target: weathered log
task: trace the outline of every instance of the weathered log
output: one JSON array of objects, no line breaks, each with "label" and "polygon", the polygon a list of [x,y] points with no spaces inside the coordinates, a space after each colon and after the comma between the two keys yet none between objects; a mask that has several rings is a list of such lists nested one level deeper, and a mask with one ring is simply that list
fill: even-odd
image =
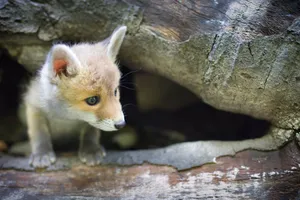
[{"label": "weathered log", "polygon": [[[299,1],[284,2],[273,0],[258,0],[251,2],[244,0],[232,0],[224,2],[212,1],[164,1],[163,5],[153,1],[77,1],[28,1],[2,1],[0,8],[0,45],[6,48],[23,64],[32,70],[41,65],[52,42],[63,41],[93,41],[105,38],[117,25],[124,24],[128,25],[128,33],[120,54],[120,58],[123,64],[133,68],[140,68],[160,74],[171,79],[192,91],[207,103],[217,108],[228,111],[245,114],[270,121],[274,126],[287,130],[295,130],[299,128],[299,99],[300,55],[299,34],[300,30],[299,21]],[[287,136],[282,136],[284,143]]]},{"label": "weathered log", "polygon": [[[120,55],[122,62],[131,67],[138,67],[156,72],[174,80],[192,91],[208,103],[220,109],[247,114],[272,121],[277,126],[285,128],[298,128],[299,108],[298,104],[299,94],[297,78],[299,75],[299,19],[295,19],[299,14],[299,1],[284,3],[277,1],[262,1],[258,0],[253,2],[233,0],[221,3],[210,1],[166,1],[160,5],[154,1],[135,1],[92,1],[88,2],[74,1],[59,2],[29,1],[2,1],[0,12],[1,20],[1,44],[8,49],[25,65],[35,68],[41,64],[52,40],[91,41],[104,38],[115,27],[120,24],[125,24],[129,27],[128,35]],[[280,14],[274,13],[272,9],[276,9]]]},{"label": "weathered log", "polygon": [[28,1],[2,1],[0,8],[0,26],[1,45],[5,47],[24,64],[31,69],[36,69],[43,61],[52,41],[93,41],[102,39],[106,36],[119,24],[126,24],[128,28],[128,34],[120,54],[121,61],[129,67],[140,68],[158,73],[175,81],[192,91],[209,104],[220,109],[241,113],[268,120],[277,126],[286,129],[299,129],[299,80],[300,74],[299,65],[300,61],[299,34],[299,1],[284,2],[275,0],[258,0],[250,2],[245,0],[232,0],[224,2],[201,0],[203,1],[166,1],[159,3],[154,0],[150,1],[73,1]]},{"label": "weathered log", "polygon": [[[299,1],[260,0],[250,1],[245,0],[211,1],[170,1],[158,2],[154,0],[94,1],[45,1],[41,0],[11,1],[0,1],[0,45],[6,49],[32,72],[42,64],[52,43],[60,41],[76,42],[102,40],[117,26],[123,24],[128,25],[128,33],[120,53],[121,62],[128,67],[150,71],[171,79],[190,90],[207,103],[219,109],[245,114],[270,121],[274,126],[268,135],[259,139],[240,142],[200,142],[179,144],[165,148],[145,151],[110,153],[104,163],[127,165],[141,164],[129,167],[103,166],[91,168],[78,164],[75,158],[62,158],[54,167],[65,165],[70,168],[63,171],[42,172],[38,174],[27,167],[27,160],[22,158],[2,157],[0,175],[1,193],[4,198],[20,197],[29,199],[35,197],[48,199],[63,198],[79,198],[84,196],[138,198],[182,198],[185,194],[187,198],[252,199],[262,199],[299,198],[299,151],[293,142],[286,147],[273,152],[244,151],[231,158],[227,157],[219,158],[216,164],[207,164],[200,167],[195,167],[211,161],[222,155],[233,155],[247,148],[271,150],[277,149],[293,138],[294,131],[300,128],[299,121],[300,34]],[[143,162],[162,165],[171,165],[179,169],[196,168],[178,172],[173,167],[147,165]],[[25,172],[16,169],[29,170]]]},{"label": "weathered log", "polygon": [[293,141],[280,150],[271,152],[260,152],[252,150],[241,152],[232,157],[225,156],[217,159],[215,164],[206,164],[200,167],[182,171],[178,171],[172,167],[148,164],[127,166],[109,166],[105,165],[94,167],[89,167],[82,165],[76,157],[66,157],[60,158],[56,166],[48,170],[36,172],[28,167],[25,171],[15,170],[21,168],[26,169],[28,159],[20,157],[0,157],[0,189],[1,199],[93,199],[97,198],[114,199],[230,199],[300,199],[300,154],[295,143]]}]

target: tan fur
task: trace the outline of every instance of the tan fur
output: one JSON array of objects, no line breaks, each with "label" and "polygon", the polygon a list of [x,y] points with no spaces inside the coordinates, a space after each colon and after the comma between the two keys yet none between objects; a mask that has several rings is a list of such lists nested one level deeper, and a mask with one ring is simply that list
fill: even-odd
[{"label": "tan fur", "polygon": [[[76,45],[71,48],[81,63],[81,66],[77,66],[79,71],[77,76],[70,78],[66,76],[61,76],[61,82],[58,86],[60,92],[61,98],[63,98],[73,106],[84,111],[93,112],[100,119],[105,119],[107,118],[114,119],[118,118],[117,114],[123,111],[119,102],[119,94],[116,98],[113,93],[119,87],[120,73],[118,67],[115,63],[106,56],[101,55],[104,50],[100,45],[79,44],[81,45]],[[87,105],[84,100],[89,97],[100,95],[100,104],[93,106]]]},{"label": "tan fur", "polygon": [[[79,155],[81,161],[90,165],[98,164],[105,153],[99,143],[100,133],[99,129],[107,131],[113,131],[123,127],[125,125],[125,121],[120,101],[119,90],[118,92],[119,82],[121,77],[119,69],[115,61],[126,32],[126,27],[123,26],[116,29],[112,35],[104,41],[94,44],[79,44],[72,46],[63,45],[63,44],[54,45],[49,54],[46,61],[39,74],[32,82],[25,97],[28,131],[32,149],[32,154],[29,163],[35,167],[46,167],[55,161],[56,157],[53,151],[50,135],[52,133],[73,132],[71,133],[81,132],[81,137]],[[100,97],[99,103],[94,105],[89,105],[86,101],[86,99],[95,96]]]}]

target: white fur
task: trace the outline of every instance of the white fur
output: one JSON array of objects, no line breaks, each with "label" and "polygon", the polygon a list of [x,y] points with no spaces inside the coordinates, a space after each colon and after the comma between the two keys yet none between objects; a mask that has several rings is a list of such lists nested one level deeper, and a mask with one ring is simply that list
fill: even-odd
[{"label": "white fur", "polygon": [[70,132],[74,131],[78,132],[78,125],[83,125],[82,121],[88,123],[96,128],[106,131],[113,131],[117,130],[115,127],[115,123],[124,119],[123,113],[116,119],[104,119],[100,121],[93,113],[85,112],[74,108],[69,106],[68,103],[58,98],[57,97],[58,93],[56,85],[50,83],[49,77],[42,75],[38,79],[34,80],[26,96],[27,103],[42,110],[44,115],[50,122],[50,129],[52,133]]},{"label": "white fur", "polygon": [[124,116],[122,112],[122,116],[118,119],[115,120],[111,119],[106,119],[99,121],[93,122],[89,122],[89,124],[99,129],[106,131],[114,131],[118,129],[115,128],[115,124],[120,121],[124,121]]},{"label": "white fur", "polygon": [[[115,127],[115,123],[125,119],[122,112],[118,118],[119,119],[104,119],[100,121],[94,114],[76,109],[68,105],[69,104],[59,97],[57,85],[56,85],[58,77],[56,77],[53,68],[53,54],[59,57],[62,53],[67,56],[68,62],[71,66],[81,67],[82,65],[76,56],[68,46],[60,44],[53,47],[48,55],[45,63],[42,68],[38,77],[32,81],[32,82],[25,97],[25,101],[26,105],[32,106],[40,110],[43,117],[47,118],[51,127],[49,127],[52,133],[58,132],[60,133],[66,131],[70,132],[79,130],[77,125],[82,126],[86,122],[99,129],[106,131],[113,131],[117,130]],[[115,31],[109,39],[107,50],[108,55],[114,61],[124,38],[126,31],[126,26],[122,26]],[[67,69],[69,73],[76,73],[76,67],[68,67]]]},{"label": "white fur", "polygon": [[[108,93],[102,93],[110,95],[113,92],[114,88],[118,87],[120,76],[117,66],[114,62],[126,32],[126,27],[122,27],[115,30],[107,43],[101,43],[94,45],[84,44],[76,45],[69,47],[62,44],[54,45],[47,57],[46,61],[38,75],[31,83],[25,96],[26,113],[28,130],[32,151],[29,162],[33,167],[46,167],[55,162],[56,158],[52,145],[50,133],[55,136],[65,133],[81,133],[81,139],[79,151],[79,157],[82,162],[93,165],[102,161],[97,155],[105,155],[99,144],[100,131],[96,129],[107,131],[113,131],[117,130],[115,125],[124,120],[124,116],[121,107],[119,96],[107,96],[106,107],[97,107],[91,108],[84,102],[87,97],[83,95],[92,95],[85,92],[92,88],[93,93],[96,93],[106,89]],[[103,119],[104,116],[118,119]]]},{"label": "white fur", "polygon": [[114,31],[114,32],[110,38],[109,43],[107,49],[107,54],[111,59],[115,61],[115,60],[120,48],[126,33],[127,28],[126,26],[122,26],[118,28]]}]

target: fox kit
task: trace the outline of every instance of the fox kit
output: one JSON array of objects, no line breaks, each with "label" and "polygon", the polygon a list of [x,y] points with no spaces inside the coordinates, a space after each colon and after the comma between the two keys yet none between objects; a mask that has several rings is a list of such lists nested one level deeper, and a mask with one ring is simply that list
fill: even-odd
[{"label": "fox kit", "polygon": [[100,130],[109,131],[115,131],[125,126],[125,121],[121,105],[119,99],[119,90],[120,72],[115,61],[126,32],[126,25],[115,29],[111,36],[105,40],[101,42],[93,44],[77,44],[72,46],[68,46],[63,44],[57,44],[53,46],[48,55],[45,63],[41,69],[39,74],[31,83],[25,96],[26,114],[28,130],[32,152],[29,162],[34,167],[46,167],[55,162],[56,158],[53,150],[50,133],[76,132],[80,132],[80,140],[79,157],[81,161],[89,165],[98,165],[105,154],[104,150],[99,143],[100,134]]}]

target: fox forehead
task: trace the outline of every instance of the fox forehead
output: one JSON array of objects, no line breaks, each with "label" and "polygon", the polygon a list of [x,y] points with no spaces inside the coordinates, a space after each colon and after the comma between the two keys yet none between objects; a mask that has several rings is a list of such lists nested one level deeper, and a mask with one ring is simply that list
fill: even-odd
[{"label": "fox forehead", "polygon": [[105,47],[100,44],[80,44],[70,47],[78,59],[81,65],[79,68],[79,78],[81,79],[80,83],[85,87],[88,87],[93,90],[101,88],[105,88],[107,90],[114,90],[118,86],[121,75],[118,66],[107,56],[106,52]]}]

